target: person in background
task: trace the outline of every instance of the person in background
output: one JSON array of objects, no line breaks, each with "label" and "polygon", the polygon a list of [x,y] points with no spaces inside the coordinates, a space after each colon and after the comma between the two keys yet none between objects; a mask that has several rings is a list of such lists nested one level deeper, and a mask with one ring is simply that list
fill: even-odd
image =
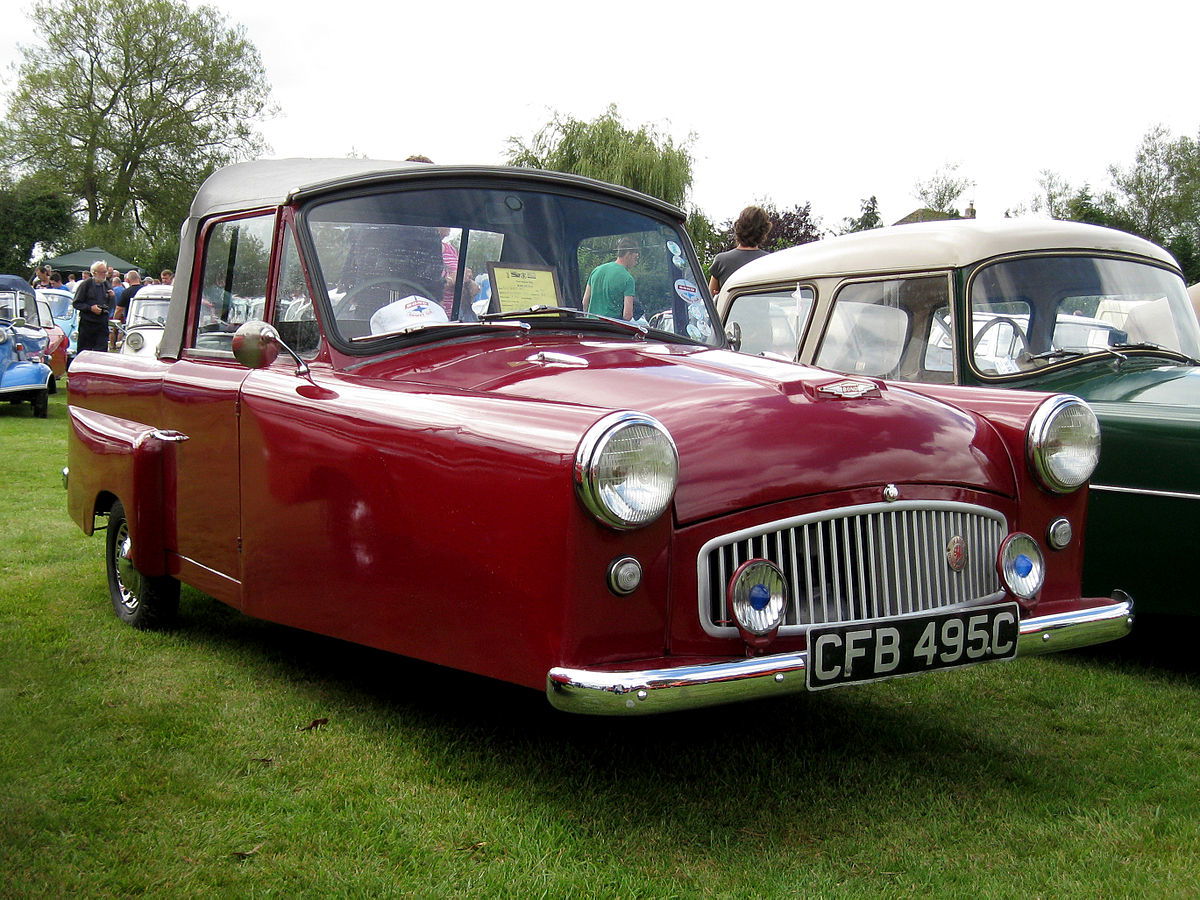
[{"label": "person in background", "polygon": [[733,249],[717,254],[710,268],[710,291],[715,296],[731,274],[752,260],[768,254],[761,247],[771,230],[771,222],[765,210],[757,206],[747,206],[739,215],[734,225],[734,234],[737,246]]},{"label": "person in background", "polygon": [[163,269],[160,274],[160,284],[170,285],[173,284],[173,280],[174,274],[172,270],[168,269]]},{"label": "person in background", "polygon": [[90,350],[104,352],[108,350],[110,314],[115,300],[107,276],[108,267],[105,261],[96,261],[91,268],[91,274],[76,286],[73,306],[80,311],[77,347],[79,351]]},{"label": "person in background", "polygon": [[51,271],[49,278],[49,287],[55,289],[62,289],[64,285],[63,284],[61,275],[56,271]]},{"label": "person in background", "polygon": [[69,272],[67,278],[67,286],[73,289],[77,285],[78,281],[76,274],[73,272]]},{"label": "person in background", "polygon": [[139,272],[135,269],[131,269],[126,275],[125,279],[127,286],[117,299],[113,319],[117,322],[124,322],[127,317],[129,306],[134,296],[140,291],[143,286]]},{"label": "person in background", "polygon": [[49,278],[51,271],[49,266],[42,265],[37,267],[32,284],[36,289],[42,289],[50,287],[50,280]]},{"label": "person in background", "polygon": [[634,316],[635,280],[630,271],[640,260],[640,249],[635,240],[629,237],[623,237],[618,240],[616,260],[598,266],[589,276],[583,299],[583,310],[598,315],[632,320]]}]

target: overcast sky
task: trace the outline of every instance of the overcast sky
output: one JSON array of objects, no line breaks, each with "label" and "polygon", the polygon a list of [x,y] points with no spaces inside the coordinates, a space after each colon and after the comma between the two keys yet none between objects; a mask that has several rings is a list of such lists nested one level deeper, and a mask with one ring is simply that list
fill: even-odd
[{"label": "overcast sky", "polygon": [[[649,1],[608,5],[547,2],[378,3],[373,0],[218,0],[231,22],[243,24],[264,60],[280,113],[262,126],[274,156],[365,156],[395,160],[420,152],[440,163],[501,163],[510,136],[529,137],[557,111],[590,120],[615,102],[627,125],[651,124],[680,142],[690,139],[695,162],[692,201],[719,223],[755,200],[769,199],[781,207],[808,202],[827,228],[858,212],[860,200],[874,193],[889,223],[917,207],[913,186],[949,163],[977,184],[964,197],[986,218],[1030,201],[1043,168],[1102,189],[1109,164],[1129,165],[1143,135],[1156,123],[1195,137],[1200,129],[1200,5],[1193,1],[1124,3],[1009,2],[809,3],[709,4]],[[0,11],[2,32],[30,44],[27,2],[8,3]],[[2,64],[17,56],[10,39],[0,51]]]}]

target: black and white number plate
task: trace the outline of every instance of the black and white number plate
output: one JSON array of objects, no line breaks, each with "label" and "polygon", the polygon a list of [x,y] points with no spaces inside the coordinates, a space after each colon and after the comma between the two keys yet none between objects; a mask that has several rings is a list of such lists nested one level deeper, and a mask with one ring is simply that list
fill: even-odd
[{"label": "black and white number plate", "polygon": [[1019,612],[1016,602],[992,606],[900,618],[892,618],[844,624],[813,626],[808,633],[809,651],[805,682],[809,691],[989,661],[1013,658],[1016,654],[1019,631]]}]

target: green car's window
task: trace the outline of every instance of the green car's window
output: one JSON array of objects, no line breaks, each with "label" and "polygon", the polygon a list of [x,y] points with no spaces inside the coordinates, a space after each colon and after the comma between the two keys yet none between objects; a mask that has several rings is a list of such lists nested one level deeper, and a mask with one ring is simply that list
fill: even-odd
[{"label": "green car's window", "polygon": [[1040,367],[1127,345],[1154,345],[1195,357],[1200,353],[1200,329],[1181,278],[1168,270],[1129,260],[1063,254],[1006,260],[982,268],[971,280],[969,299],[975,339],[972,359],[981,373],[1004,375],[1026,373]]}]

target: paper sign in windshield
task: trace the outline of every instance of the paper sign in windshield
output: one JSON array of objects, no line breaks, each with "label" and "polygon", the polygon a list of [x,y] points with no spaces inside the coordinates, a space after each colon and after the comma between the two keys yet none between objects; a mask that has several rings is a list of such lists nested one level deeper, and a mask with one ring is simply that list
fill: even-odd
[{"label": "paper sign in windshield", "polygon": [[524,310],[536,305],[542,305],[552,307],[561,305],[556,271],[550,267],[528,265],[512,266],[489,263],[488,268],[491,284],[501,312]]}]

